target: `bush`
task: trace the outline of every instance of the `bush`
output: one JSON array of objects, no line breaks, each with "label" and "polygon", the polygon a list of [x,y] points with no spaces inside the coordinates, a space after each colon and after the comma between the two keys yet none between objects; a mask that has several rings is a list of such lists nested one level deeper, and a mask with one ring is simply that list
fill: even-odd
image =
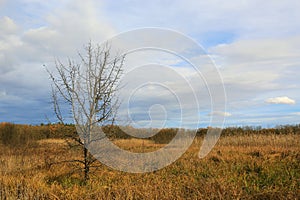
[{"label": "bush", "polygon": [[29,137],[28,130],[24,128],[21,128],[20,125],[16,125],[11,123],[2,123],[0,127],[0,139],[2,143],[3,144],[7,146],[16,147],[23,146],[29,143],[30,139]]},{"label": "bush", "polygon": [[16,136],[16,126],[14,124],[8,123],[3,123],[2,125],[1,123],[0,132],[0,136],[1,142],[5,145],[12,145],[14,141],[14,139]]}]

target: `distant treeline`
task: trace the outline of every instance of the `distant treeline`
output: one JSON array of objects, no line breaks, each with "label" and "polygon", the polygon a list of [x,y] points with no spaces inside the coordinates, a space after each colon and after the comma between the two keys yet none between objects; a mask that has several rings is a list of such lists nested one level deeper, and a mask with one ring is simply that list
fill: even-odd
[{"label": "distant treeline", "polygon": [[[75,125],[69,124],[59,124],[24,125],[9,123],[0,123],[0,143],[6,145],[15,146],[31,144],[38,140],[50,138],[59,138],[78,137],[76,131]],[[175,128],[155,129],[139,129],[129,126],[125,126],[121,127],[114,125],[108,125],[101,128],[105,133],[111,140],[118,139],[128,139],[134,137],[130,135],[138,136],[141,135],[145,136],[149,135],[150,136],[145,138],[152,140],[157,143],[167,143],[174,138],[175,135],[180,131],[184,132],[191,131],[196,131],[194,130],[187,130]],[[239,127],[227,127],[222,130],[222,136],[248,135],[255,134],[300,134],[300,124],[296,125],[290,125],[278,126],[274,128],[264,128],[251,126]],[[204,136],[207,132],[210,127],[206,128],[199,128],[196,133],[197,136]]]},{"label": "distant treeline", "polygon": [[[279,134],[283,135],[288,134],[300,134],[300,124],[296,124],[298,125],[283,125],[277,126],[274,128],[263,128],[260,126],[251,126],[235,127],[231,127],[223,128],[222,132],[222,136],[228,136],[243,135],[262,134],[275,134],[279,135]],[[207,132],[207,128],[201,128],[197,130],[197,135],[199,136],[203,135]]]},{"label": "distant treeline", "polygon": [[16,124],[4,122],[5,123],[0,123],[0,143],[11,146],[22,146],[26,145],[31,144],[38,140],[50,138],[63,138],[67,135],[74,134],[76,129],[74,125],[51,124],[43,125],[45,124],[37,125],[26,125]]}]

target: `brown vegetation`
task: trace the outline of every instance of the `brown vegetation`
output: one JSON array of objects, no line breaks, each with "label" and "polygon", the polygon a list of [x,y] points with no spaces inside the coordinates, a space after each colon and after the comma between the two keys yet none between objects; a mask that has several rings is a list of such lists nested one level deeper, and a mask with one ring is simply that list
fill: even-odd
[{"label": "brown vegetation", "polygon": [[[202,160],[197,157],[199,149],[203,140],[202,136],[205,130],[199,130],[197,138],[187,152],[178,160],[169,166],[153,173],[133,174],[116,171],[98,163],[93,166],[94,170],[87,185],[83,183],[83,175],[76,163],[62,162],[71,158],[75,159],[81,155],[78,148],[70,148],[63,135],[74,134],[74,126],[52,125],[35,126],[7,124],[0,125],[0,184],[0,199],[300,199],[300,141],[299,126],[289,126],[278,129],[270,129],[252,130],[244,128],[225,129],[224,134],[210,154]],[[115,136],[112,140],[121,147],[127,150],[135,152],[143,152],[152,151],[165,145],[150,139],[119,138]],[[5,135],[13,133],[13,137]],[[169,134],[166,130],[163,134]]]}]

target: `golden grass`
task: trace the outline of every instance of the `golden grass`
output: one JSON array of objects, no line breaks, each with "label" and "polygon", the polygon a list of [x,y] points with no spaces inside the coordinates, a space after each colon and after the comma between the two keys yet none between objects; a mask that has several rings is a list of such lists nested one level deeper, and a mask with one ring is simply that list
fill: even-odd
[{"label": "golden grass", "polygon": [[154,141],[143,139],[132,138],[130,139],[117,139],[112,142],[121,148],[132,152],[141,152],[141,153],[145,152],[149,152],[154,151],[164,146],[163,144],[155,144]]},{"label": "golden grass", "polygon": [[40,145],[47,144],[66,144],[66,140],[64,139],[51,138],[49,139],[43,139],[38,141],[38,142]]},{"label": "golden grass", "polygon": [[[197,158],[202,141],[201,137],[196,139],[191,147],[179,160],[167,167],[156,172],[141,174],[133,174],[116,171],[105,166],[101,165],[98,170],[91,174],[91,180],[84,186],[81,173],[77,171],[73,172],[74,166],[70,163],[50,165],[55,162],[79,157],[81,152],[77,149],[69,149],[65,141],[52,139],[39,141],[35,146],[28,146],[20,148],[11,148],[0,145],[0,199],[300,199],[300,135],[252,135],[250,136],[234,136],[222,137],[209,155],[203,159]],[[162,146],[146,140],[132,139],[130,140],[118,140],[114,142],[121,147],[135,151],[142,152],[156,149]]]}]

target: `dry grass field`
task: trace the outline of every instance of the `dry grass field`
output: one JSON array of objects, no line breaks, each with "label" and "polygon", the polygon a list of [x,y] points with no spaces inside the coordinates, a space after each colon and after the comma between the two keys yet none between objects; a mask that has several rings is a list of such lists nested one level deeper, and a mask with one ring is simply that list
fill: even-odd
[{"label": "dry grass field", "polygon": [[[0,199],[135,199],[300,199],[300,135],[289,135],[265,135],[223,136],[209,155],[202,160],[197,157],[202,141],[200,137],[196,138],[192,146],[181,158],[171,165],[156,172],[140,174],[133,174],[116,171],[98,163],[95,170],[91,175],[90,181],[85,185],[82,181],[82,173],[76,169],[75,163],[58,163],[61,161],[80,156],[79,148],[70,149],[62,139],[44,139],[22,147],[16,147],[0,146]],[[156,144],[152,141],[133,139],[115,140],[116,144],[125,149],[136,152],[142,152],[151,151],[161,147],[160,143]]]}]

